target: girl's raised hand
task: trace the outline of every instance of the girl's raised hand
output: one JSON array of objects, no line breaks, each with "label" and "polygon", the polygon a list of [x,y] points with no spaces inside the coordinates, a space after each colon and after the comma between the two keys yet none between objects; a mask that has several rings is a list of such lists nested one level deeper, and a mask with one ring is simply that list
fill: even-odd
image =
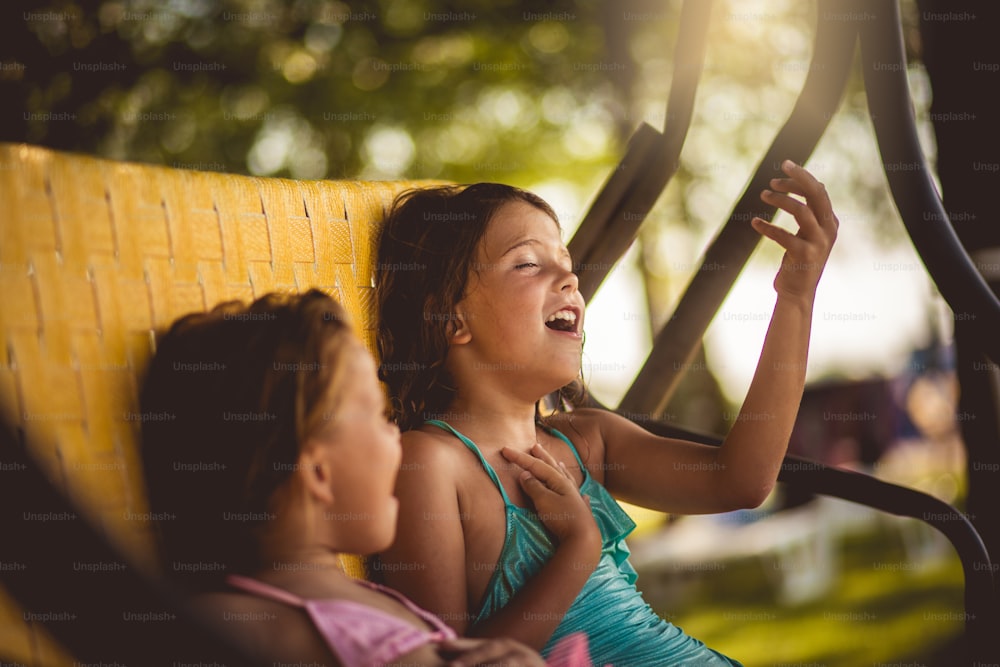
[{"label": "girl's raised hand", "polygon": [[[798,232],[793,234],[757,217],[750,222],[756,231],[780,244],[786,251],[781,263],[781,268],[773,284],[778,294],[811,301],[837,235],[839,222],[833,210],[824,185],[805,169],[789,160],[782,162],[782,170],[789,178],[775,178],[770,181],[771,190],[763,190],[760,197],[764,202],[776,206],[794,216],[799,226]],[[805,203],[795,198],[792,194],[804,197]]]},{"label": "girl's raised hand", "polygon": [[507,460],[523,469],[519,477],[520,484],[532,500],[541,521],[562,543],[579,537],[600,542],[600,533],[589,507],[589,499],[581,495],[575,481],[569,474],[564,465],[549,454],[540,444],[535,443],[528,454],[505,446],[501,452]]}]

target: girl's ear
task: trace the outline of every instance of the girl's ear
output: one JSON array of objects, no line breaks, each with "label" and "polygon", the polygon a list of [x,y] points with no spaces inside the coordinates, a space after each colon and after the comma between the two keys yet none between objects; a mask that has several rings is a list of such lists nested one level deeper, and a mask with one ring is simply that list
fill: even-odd
[{"label": "girl's ear", "polygon": [[449,320],[447,328],[449,344],[458,345],[465,344],[472,340],[472,335],[467,323],[464,310],[459,303],[456,307],[456,311]]},{"label": "girl's ear", "polygon": [[334,497],[332,485],[332,473],[328,459],[324,454],[322,445],[305,445],[301,449],[298,459],[296,473],[299,477],[308,495],[323,504],[332,505],[334,501]]}]

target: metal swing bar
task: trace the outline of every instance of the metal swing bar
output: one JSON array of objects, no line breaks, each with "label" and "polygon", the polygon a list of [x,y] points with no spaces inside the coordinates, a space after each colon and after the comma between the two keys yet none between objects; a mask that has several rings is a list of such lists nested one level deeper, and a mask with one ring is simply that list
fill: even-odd
[{"label": "metal swing bar", "polygon": [[846,6],[855,13],[872,15],[873,19],[859,26],[863,72],[870,113],[890,190],[904,225],[917,251],[940,292],[957,317],[969,319],[979,349],[996,362],[1000,362],[1000,300],[989,287],[964,248],[949,219],[931,176],[931,170],[920,148],[906,73],[906,61],[897,0],[856,0]]},{"label": "metal swing bar", "polygon": [[[785,455],[778,477],[780,482],[815,493],[856,503],[898,516],[917,519],[932,526],[949,540],[961,560],[964,578],[965,632],[965,663],[977,662],[983,665],[996,663],[999,650],[994,636],[1000,624],[1000,615],[994,589],[993,564],[981,537],[967,516],[949,504],[927,493],[887,482],[866,474],[830,466],[793,455]],[[649,431],[665,437],[678,438],[711,445],[721,445],[721,437],[692,431],[653,419],[632,419]]]},{"label": "metal swing bar", "polygon": [[[906,228],[931,275],[951,308],[980,322],[977,329],[979,345],[993,360],[999,359],[1000,303],[981,277],[959,241],[945,213],[917,139],[907,81],[897,0],[853,1],[820,0],[814,50],[807,79],[789,119],[779,132],[723,228],[707,249],[702,262],[670,320],[657,336],[651,353],[617,410],[654,433],[717,445],[722,440],[666,424],[655,417],[665,407],[704,334],[760,238],[747,224],[754,215],[769,218],[776,210],[761,203],[757,195],[779,171],[780,161],[787,157],[804,164],[835,113],[848,80],[855,45],[860,35],[866,89],[877,139],[893,197]],[[893,514],[920,519],[943,533],[959,553],[965,577],[966,660],[995,661],[999,651],[992,635],[1000,622],[991,559],[974,525],[953,507],[927,494],[793,456],[786,456],[778,480],[810,491],[859,503]],[[697,81],[682,75],[700,71],[705,49],[680,52],[683,39],[678,42],[678,61],[693,52],[699,67],[676,65],[670,107],[688,111],[671,117],[663,136],[644,124],[633,137],[625,159],[595,201],[569,248],[587,259],[581,265],[581,290],[588,299],[632,241],[656,197],[645,208],[627,209],[627,197],[638,188],[627,181],[624,171],[645,186],[661,183],[659,192],[676,170],[676,161],[687,132]],[[705,37],[708,9],[692,29],[682,23],[681,38]],[[681,21],[694,13],[692,0],[686,0]],[[610,250],[602,255],[596,249],[604,244]],[[667,156],[657,161],[657,147]],[[916,165],[912,170],[889,166]],[[602,407],[590,397],[589,404]]]},{"label": "metal swing bar", "polygon": [[641,124],[630,140],[624,157],[606,182],[568,245],[579,279],[579,291],[589,301],[615,264],[633,242],[642,223],[678,167],[680,153],[690,126],[697,88],[704,62],[712,0],[686,0],[681,11],[681,31],[675,48],[672,84],[668,100],[665,128],[662,133],[645,123]]},{"label": "metal swing bar", "polygon": [[755,216],[771,219],[777,209],[759,200],[759,194],[773,177],[780,176],[780,162],[787,157],[802,165],[811,154],[838,107],[848,80],[856,31],[844,22],[829,20],[830,13],[821,10],[836,3],[821,0],[814,50],[808,73],[800,95],[789,117],[758,166],[750,182],[719,233],[707,248],[699,264],[703,268],[694,274],[669,321],[657,335],[648,358],[621,402],[619,410],[635,414],[658,414],[666,406],[697,349],[706,330],[761,238],[748,222]]}]

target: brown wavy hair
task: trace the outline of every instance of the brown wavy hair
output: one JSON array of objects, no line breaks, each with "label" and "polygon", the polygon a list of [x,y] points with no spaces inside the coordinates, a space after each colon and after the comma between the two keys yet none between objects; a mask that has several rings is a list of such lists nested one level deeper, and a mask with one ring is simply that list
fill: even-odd
[{"label": "brown wavy hair", "polygon": [[344,393],[344,359],[356,349],[349,341],[356,341],[344,309],[318,289],[299,295],[268,294],[247,306],[237,301],[220,304],[210,311],[182,316],[160,337],[141,390],[142,457],[150,507],[159,537],[164,569],[195,589],[216,585],[220,577],[233,572],[251,573],[262,566],[258,557],[256,531],[275,515],[270,498],[294,471],[301,443],[320,427]]},{"label": "brown wavy hair", "polygon": [[507,203],[524,202],[549,215],[558,227],[558,217],[552,208],[539,196],[512,186],[494,183],[480,183],[466,186],[444,186],[404,192],[397,198],[383,227],[378,247],[376,274],[376,296],[378,312],[377,343],[380,360],[379,377],[388,387],[393,417],[402,431],[412,429],[445,411],[454,397],[456,389],[444,366],[449,349],[448,334],[456,313],[456,306],[464,297],[470,272],[474,271],[476,251],[492,218]]}]

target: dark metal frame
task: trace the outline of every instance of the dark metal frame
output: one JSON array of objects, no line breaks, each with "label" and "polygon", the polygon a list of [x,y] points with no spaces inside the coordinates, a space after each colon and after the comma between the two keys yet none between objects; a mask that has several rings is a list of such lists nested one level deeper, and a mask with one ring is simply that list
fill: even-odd
[{"label": "dark metal frame", "polygon": [[[777,480],[799,489],[856,503],[898,516],[918,519],[932,526],[949,540],[961,560],[964,576],[966,647],[965,661],[986,665],[996,661],[998,648],[995,636],[1000,616],[994,590],[993,564],[981,537],[967,517],[951,505],[924,492],[883,481],[866,474],[830,466],[797,456],[786,455]],[[667,437],[680,438],[712,445],[721,445],[721,438],[692,431],[654,420],[642,420],[630,415],[634,421],[653,433]]]},{"label": "dark metal frame", "polygon": [[[655,337],[653,349],[616,411],[653,432],[718,445],[720,438],[696,433],[660,421],[657,417],[668,403],[704,334],[761,237],[747,224],[754,215],[769,219],[776,210],[761,203],[757,194],[780,172],[780,162],[787,157],[801,164],[809,157],[837,109],[848,80],[858,39],[871,116],[890,189],[905,226],[933,280],[953,311],[969,316],[980,348],[995,361],[1000,359],[1000,302],[980,275],[959,240],[944,209],[919,146],[906,74],[906,65],[897,0],[818,0],[814,50],[806,80],[790,116],[772,143],[722,229],[708,247],[695,274],[666,325]],[[580,277],[580,291],[589,299],[636,236],[640,224],[673,173],[688,128],[703,61],[711,0],[685,0],[665,129],[662,134],[645,124],[636,131],[621,164],[605,185],[570,244]],[[992,635],[1000,626],[1000,614],[990,557],[977,530],[961,512],[929,494],[793,456],[786,456],[778,480],[806,491],[860,503],[879,510],[924,521],[946,535],[958,553],[965,573],[966,660],[983,664],[997,661],[1000,650]]]}]

